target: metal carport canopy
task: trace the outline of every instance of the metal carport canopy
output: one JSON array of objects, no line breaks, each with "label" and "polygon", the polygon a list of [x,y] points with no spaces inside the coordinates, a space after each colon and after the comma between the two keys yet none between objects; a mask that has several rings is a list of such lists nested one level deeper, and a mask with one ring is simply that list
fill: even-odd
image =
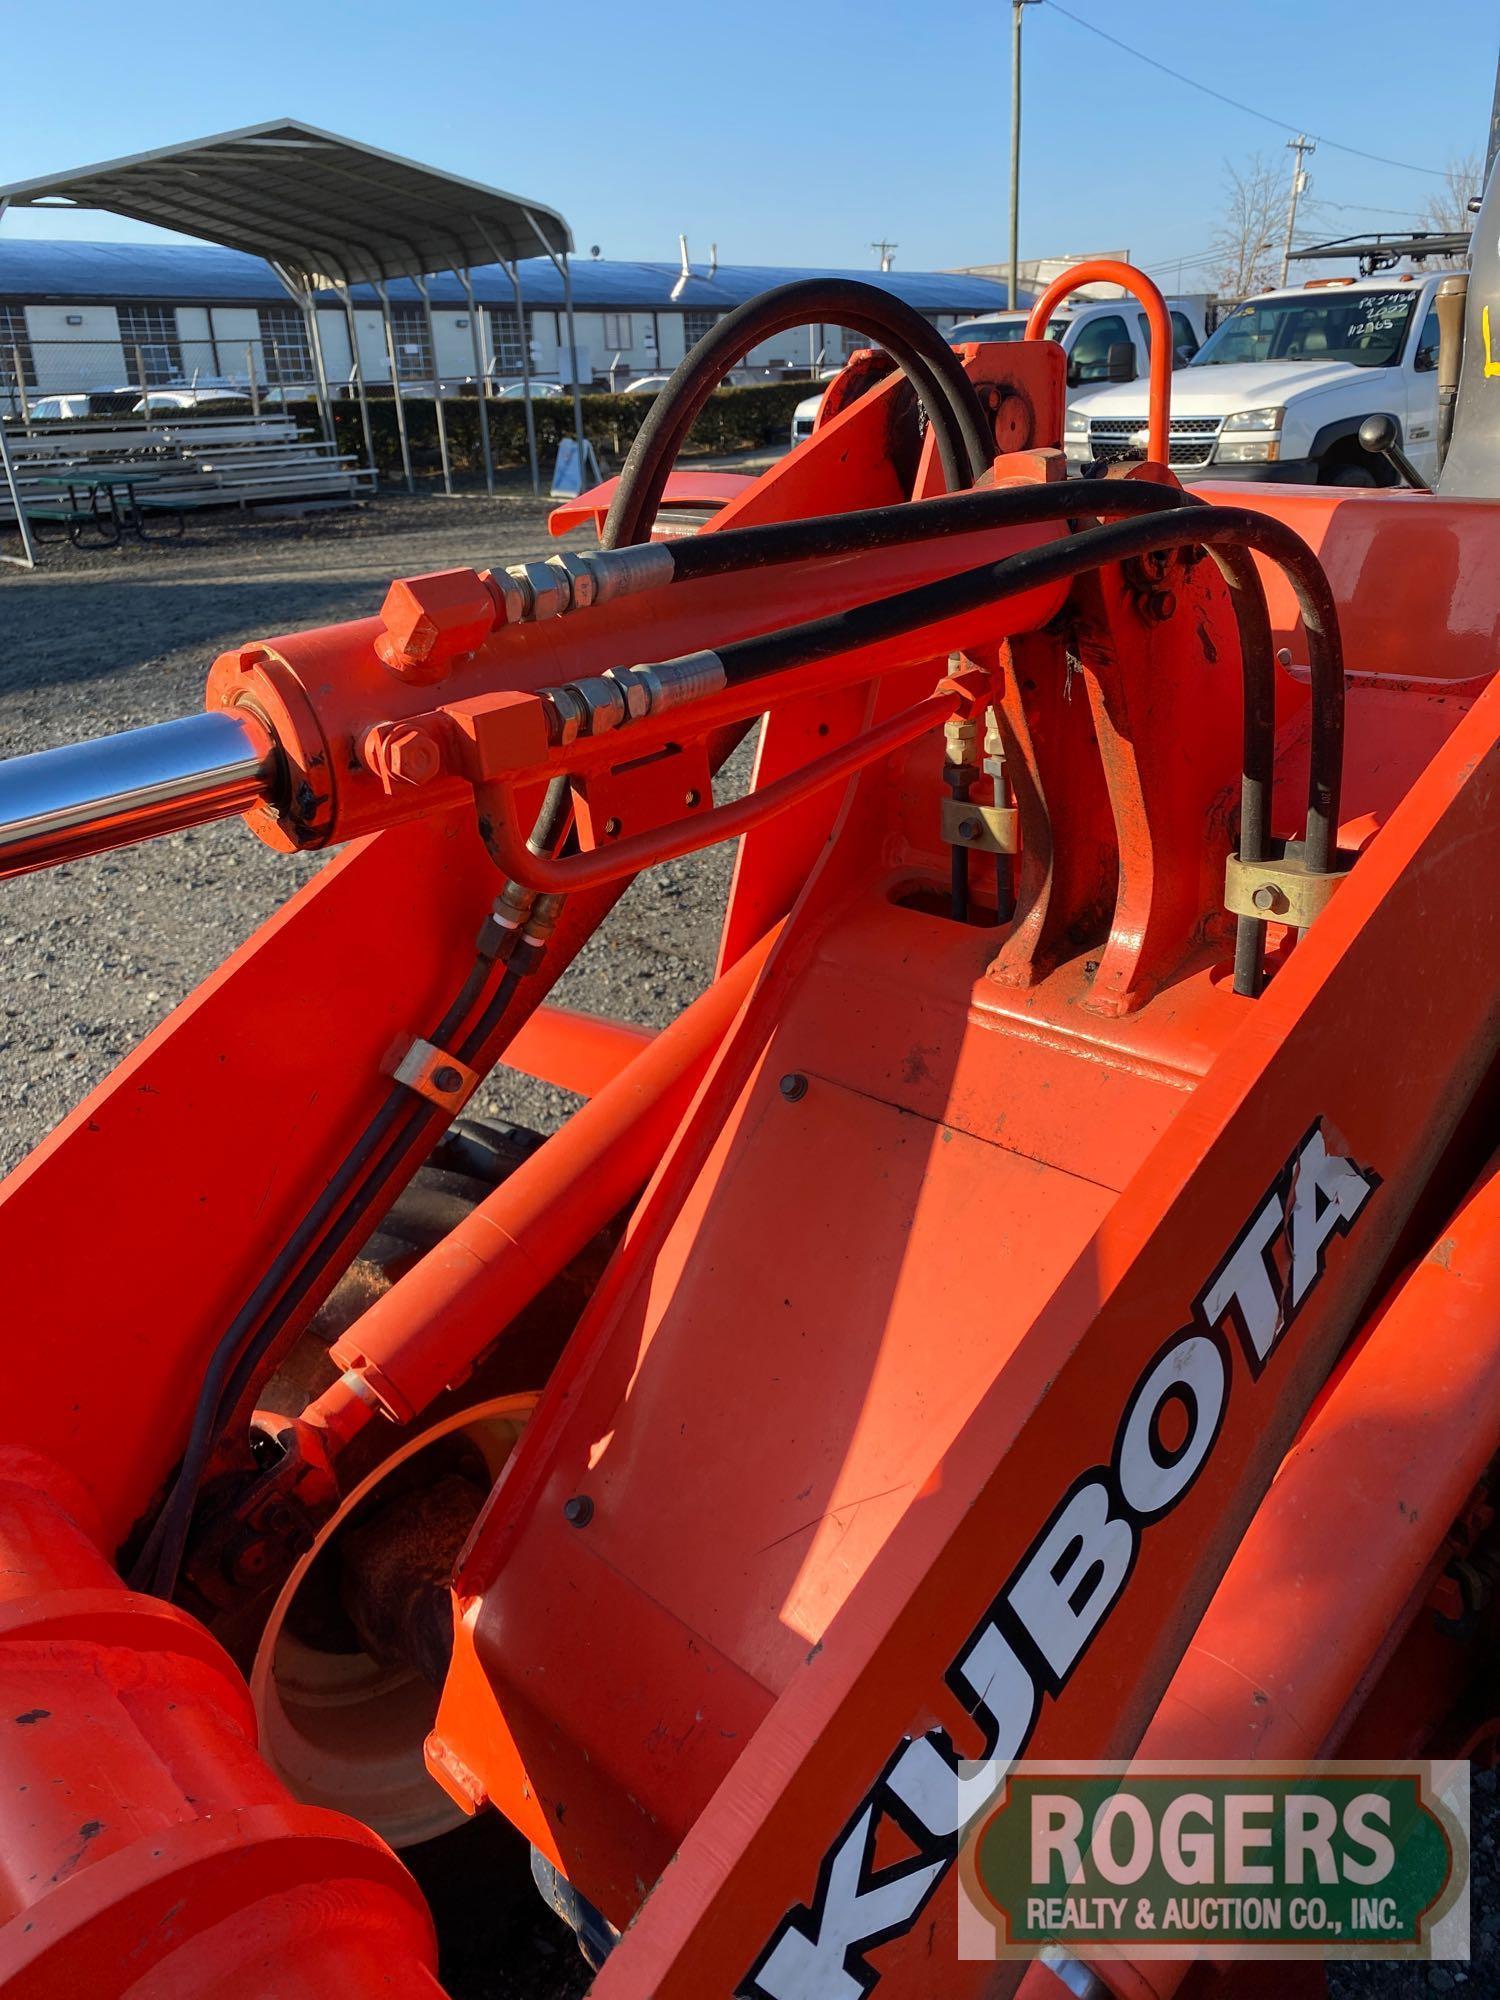
[{"label": "metal carport canopy", "polygon": [[[515,288],[518,322],[525,324],[518,266],[521,257],[541,250],[562,275],[572,371],[574,420],[580,465],[585,455],[568,255],[574,245],[567,224],[554,209],[286,118],[71,171],[0,186],[0,206],[59,206],[104,209],[260,256],[269,263],[304,310],[315,360],[319,409],[326,439],[335,437],[314,298],[319,289],[338,288],[350,319],[351,355],[356,350],[349,287],[372,283],[378,290],[390,340],[387,281],[410,278],[420,287],[436,357],[427,275],[446,269],[459,273],[475,314],[469,269],[492,262],[504,264]],[[434,401],[446,492],[452,488],[441,382],[434,380]],[[526,420],[533,489],[539,490],[535,426],[527,387]],[[495,491],[487,417],[479,426],[487,491]],[[397,412],[406,485],[413,484],[404,411],[398,395]],[[360,404],[367,454],[374,463],[370,419],[360,375]],[[478,320],[474,316],[475,359],[480,359]]]},{"label": "metal carport canopy", "polygon": [[63,205],[103,209],[259,255],[289,272],[309,291],[328,284],[372,283],[544,253],[562,255],[574,247],[566,221],[552,208],[396,156],[293,120],[280,120],[0,187],[0,206]]}]

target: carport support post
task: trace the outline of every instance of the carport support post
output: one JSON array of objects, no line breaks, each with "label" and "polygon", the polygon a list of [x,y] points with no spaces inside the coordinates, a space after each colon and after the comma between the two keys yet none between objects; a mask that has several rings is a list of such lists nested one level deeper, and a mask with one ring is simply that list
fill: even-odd
[{"label": "carport support post", "polygon": [[376,281],[374,288],[381,304],[391,386],[405,482],[408,493],[415,492],[406,420],[394,331],[390,312],[387,288],[384,282]]},{"label": "carport support post", "polygon": [[367,464],[378,484],[372,428],[363,370],[359,349],[357,321],[347,283],[340,283],[336,288],[342,298],[350,347],[351,373],[356,387],[360,410]]},{"label": "carport support post", "polygon": [[569,258],[564,251],[561,261],[572,383],[573,408],[578,457],[579,492],[583,491],[587,485],[584,426],[580,386],[578,380],[578,362]]},{"label": "carport support post", "polygon": [[20,557],[8,556],[0,557],[6,563],[30,569],[36,568],[35,549],[21,496],[17,484],[8,438],[5,431],[3,412],[0,412],[0,463],[15,511],[18,529],[24,554]]},{"label": "carport support post", "polygon": [[426,276],[418,275],[412,278],[424,305],[431,349],[435,412],[443,476],[445,497],[453,497],[451,467],[442,392],[442,379],[438,363],[436,328]]},{"label": "carport support post", "polygon": [[531,396],[529,337],[518,263],[512,262],[507,268],[513,287],[522,361],[522,388],[532,489],[535,496],[540,494],[539,460],[534,408]]},{"label": "carport support post", "polygon": [[580,386],[578,382],[578,361],[570,269],[567,250],[559,254],[554,251],[530,210],[522,208],[537,242],[562,277],[567,328],[580,487],[582,491],[585,474],[585,441]]},{"label": "carport support post", "polygon": [[304,298],[304,314],[309,328],[316,376],[316,387],[321,425],[330,448],[337,451],[337,439],[320,329],[317,304],[313,295],[310,291]]},{"label": "carport support post", "polygon": [[478,419],[487,494],[493,498],[495,491],[494,467],[488,426],[487,387],[479,314],[469,271],[465,268],[454,270],[464,290],[469,309],[471,337],[476,373],[476,391],[478,402]]},{"label": "carport support post", "polygon": [[[298,284],[291,270],[276,259],[268,259],[275,274],[302,314],[315,370],[314,391],[324,438],[331,448],[336,449],[336,436],[333,421],[316,306],[310,284]],[[286,384],[281,385],[283,413],[286,408]]]},{"label": "carport support post", "polygon": [[529,342],[518,260],[508,260],[501,256],[488,230],[477,216],[474,222],[496,262],[509,276],[514,294],[522,365],[522,390],[532,490],[535,495],[540,493],[539,465],[534,413],[530,393],[530,367]]}]

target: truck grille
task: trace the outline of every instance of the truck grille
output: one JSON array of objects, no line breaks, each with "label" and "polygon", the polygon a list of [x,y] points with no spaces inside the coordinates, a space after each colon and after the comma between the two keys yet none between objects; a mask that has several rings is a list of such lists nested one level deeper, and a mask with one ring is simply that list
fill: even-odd
[{"label": "truck grille", "polygon": [[[1096,418],[1089,421],[1089,446],[1094,458],[1109,463],[1143,459],[1144,447],[1134,441],[1145,432],[1145,421],[1136,419]],[[1174,466],[1202,466],[1210,462],[1220,425],[1216,418],[1175,418],[1170,422],[1169,463]]]}]

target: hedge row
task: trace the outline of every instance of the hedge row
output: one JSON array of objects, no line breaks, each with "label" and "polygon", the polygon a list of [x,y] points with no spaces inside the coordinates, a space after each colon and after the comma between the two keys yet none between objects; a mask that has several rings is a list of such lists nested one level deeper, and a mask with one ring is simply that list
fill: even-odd
[{"label": "hedge row", "polygon": [[[687,439],[689,450],[729,452],[786,440],[794,410],[818,385],[806,381],[731,387],[712,394]],[[623,457],[652,404],[652,396],[591,393],[582,396],[585,434],[603,461]],[[445,400],[443,406],[450,457],[455,473],[482,472],[478,399]],[[518,400],[485,403],[492,451],[496,465],[524,464],[527,457],[525,405]],[[402,399],[414,469],[427,472],[441,465],[434,401],[410,397]],[[561,440],[574,434],[573,400],[566,396],[532,401],[539,455],[549,464]],[[400,474],[401,456],[395,402],[388,397],[369,401],[376,467],[384,474]],[[363,458],[364,450],[359,403],[342,399],[333,405],[339,449]],[[289,410],[308,429],[317,429],[317,408],[311,402]]]}]

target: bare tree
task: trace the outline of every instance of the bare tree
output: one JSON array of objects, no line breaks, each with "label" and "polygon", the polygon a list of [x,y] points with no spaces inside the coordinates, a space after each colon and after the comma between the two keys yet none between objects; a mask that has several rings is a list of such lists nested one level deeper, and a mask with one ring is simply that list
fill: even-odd
[{"label": "bare tree", "polygon": [[1278,276],[1280,236],[1289,196],[1288,168],[1284,162],[1257,153],[1240,166],[1225,161],[1225,207],[1213,241],[1217,285],[1225,297],[1234,300],[1271,287]]},{"label": "bare tree", "polygon": [[[1483,191],[1483,161],[1478,153],[1450,158],[1441,189],[1430,197],[1423,211],[1421,225],[1424,229],[1446,233],[1470,233],[1474,219],[1468,209],[1469,199]],[[1467,261],[1463,256],[1431,261],[1450,267],[1459,267]]]}]

